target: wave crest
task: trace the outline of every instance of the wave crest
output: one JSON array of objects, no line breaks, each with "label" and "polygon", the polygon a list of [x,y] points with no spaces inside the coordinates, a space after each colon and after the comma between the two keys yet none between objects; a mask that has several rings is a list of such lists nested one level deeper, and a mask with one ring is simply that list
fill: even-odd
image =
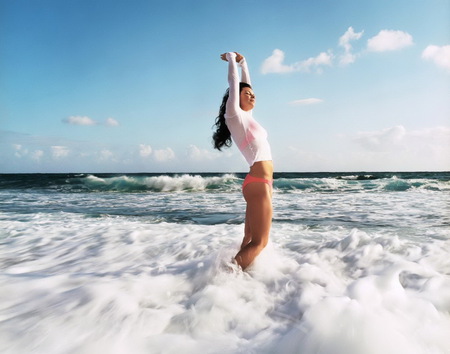
[{"label": "wave crest", "polygon": [[175,176],[162,175],[156,176],[129,176],[125,175],[121,176],[101,178],[94,175],[89,175],[81,180],[86,189],[93,191],[107,191],[130,192],[170,192],[193,191],[200,191],[218,189],[222,189],[226,186],[238,186],[238,178],[230,174],[222,176],[207,177],[203,177],[199,175],[195,175],[183,174],[185,175]]},{"label": "wave crest", "polygon": [[[168,174],[34,174],[0,175],[0,190],[25,190],[74,193],[81,192],[119,192],[128,193],[169,192],[200,192],[205,191],[223,193],[240,191],[245,173],[229,174],[204,173],[192,174]],[[312,173],[275,173],[274,187],[277,192],[286,193],[336,193],[383,192],[401,192],[418,190],[425,192],[450,192],[450,172],[436,173],[427,172],[421,173],[370,173],[370,174]]]}]

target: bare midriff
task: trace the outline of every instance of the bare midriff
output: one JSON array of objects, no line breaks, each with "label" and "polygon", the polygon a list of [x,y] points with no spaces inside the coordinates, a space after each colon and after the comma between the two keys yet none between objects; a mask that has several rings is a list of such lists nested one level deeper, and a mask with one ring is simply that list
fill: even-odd
[{"label": "bare midriff", "polygon": [[273,162],[270,160],[266,161],[258,161],[253,164],[250,168],[249,174],[252,176],[269,180],[273,180]]}]

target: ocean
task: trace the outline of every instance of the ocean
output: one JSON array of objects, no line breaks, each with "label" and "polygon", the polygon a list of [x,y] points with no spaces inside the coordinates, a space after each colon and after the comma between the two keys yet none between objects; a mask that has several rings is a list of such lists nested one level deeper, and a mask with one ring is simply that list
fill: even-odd
[{"label": "ocean", "polygon": [[269,245],[246,272],[229,270],[227,264],[237,251],[243,236],[245,204],[240,189],[245,174],[0,174],[0,353],[106,353],[110,354],[181,353],[420,354],[450,354],[450,172],[413,172],[383,173],[363,172],[356,173],[275,173],[273,204],[274,214]]}]

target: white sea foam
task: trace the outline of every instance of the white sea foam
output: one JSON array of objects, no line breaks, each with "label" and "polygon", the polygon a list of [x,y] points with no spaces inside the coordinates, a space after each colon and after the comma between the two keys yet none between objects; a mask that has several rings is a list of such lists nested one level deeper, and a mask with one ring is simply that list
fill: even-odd
[{"label": "white sea foam", "polygon": [[177,176],[161,175],[148,177],[136,175],[132,176],[122,175],[124,176],[106,177],[102,178],[94,175],[90,175],[79,179],[90,189],[96,190],[129,191],[140,191],[145,190],[162,192],[185,191],[202,191],[211,186],[220,186],[229,182],[237,179],[234,175],[228,174],[221,176],[204,177],[197,175],[184,174]]},{"label": "white sea foam", "polygon": [[243,230],[243,225],[148,224],[139,220],[112,217],[88,218],[74,214],[33,214],[0,217],[1,235],[0,313],[0,353],[15,353],[175,353],[337,353],[354,354],[377,353],[448,353],[450,349],[450,295],[449,234],[429,235],[428,242],[401,238],[389,232],[381,233],[324,226],[317,228],[281,223],[274,225],[271,242],[248,272],[228,272],[224,266],[237,250]]},{"label": "white sea foam", "polygon": [[215,176],[113,176],[48,176],[40,180],[20,176],[8,182],[15,188],[0,190],[0,352],[8,354],[35,353],[281,353],[324,354],[449,353],[450,313],[450,216],[448,212],[448,180],[387,178],[359,180],[359,175],[342,178],[281,178],[275,181],[274,204],[274,221],[270,243],[246,273],[229,264],[239,246],[243,232],[245,203],[240,192],[240,180],[233,175]]}]

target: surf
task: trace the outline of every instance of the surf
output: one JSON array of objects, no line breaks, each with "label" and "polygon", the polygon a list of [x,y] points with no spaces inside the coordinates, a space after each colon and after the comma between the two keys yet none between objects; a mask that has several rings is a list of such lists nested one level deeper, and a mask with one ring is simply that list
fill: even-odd
[{"label": "surf", "polygon": [[[183,174],[38,174],[0,175],[0,190],[22,190],[52,192],[80,193],[91,192],[131,193],[190,192],[239,192],[245,173],[220,174],[208,173],[190,174]],[[396,173],[371,173],[274,173],[274,187],[276,191],[283,193],[336,193],[383,192],[402,192],[410,190],[437,191],[450,191],[450,173],[446,172]]]}]

